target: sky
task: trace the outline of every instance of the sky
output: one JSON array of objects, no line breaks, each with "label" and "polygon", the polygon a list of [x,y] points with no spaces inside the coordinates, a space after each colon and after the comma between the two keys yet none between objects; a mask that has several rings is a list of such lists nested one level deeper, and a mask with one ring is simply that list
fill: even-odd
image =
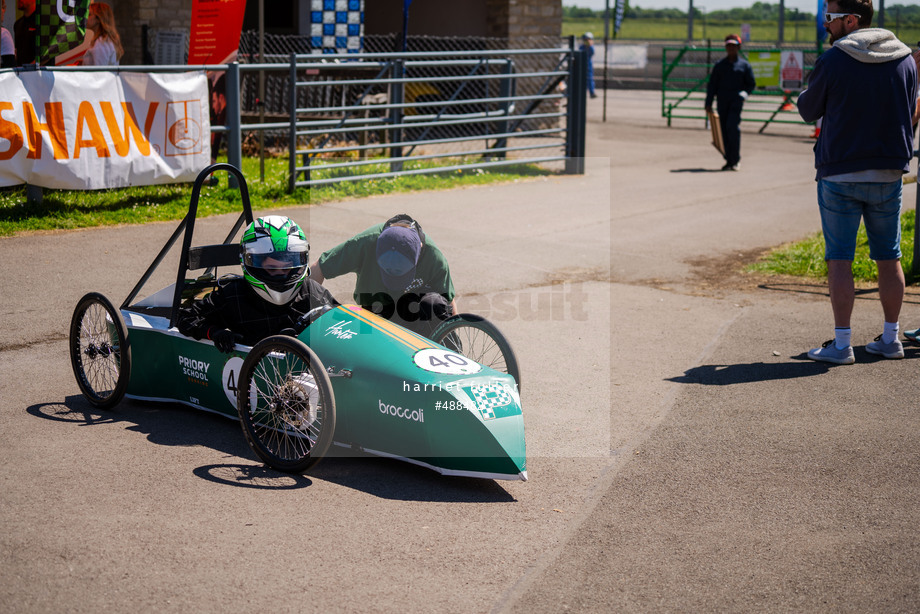
[{"label": "sky", "polygon": [[[707,11],[749,6],[753,5],[753,0],[693,0],[694,7],[699,8],[704,7]],[[656,8],[679,8],[686,11],[689,5],[689,0],[630,0],[631,6],[649,9]],[[817,12],[817,0],[785,0],[784,4],[787,11],[794,8],[813,13]],[[603,10],[605,6],[605,0],[563,0],[564,6],[576,6],[598,10]],[[886,7],[897,4],[906,5],[920,5],[920,0],[885,0]],[[763,0],[777,5],[780,0]],[[615,0],[609,0],[612,9],[615,4]],[[874,4],[877,11],[879,1],[875,0]]]}]

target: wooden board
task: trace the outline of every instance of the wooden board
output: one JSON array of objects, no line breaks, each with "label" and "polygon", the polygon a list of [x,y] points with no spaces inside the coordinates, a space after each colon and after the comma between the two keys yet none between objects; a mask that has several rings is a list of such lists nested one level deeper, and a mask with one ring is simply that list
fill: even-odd
[{"label": "wooden board", "polygon": [[713,111],[708,111],[708,119],[711,127],[712,143],[715,148],[724,156],[725,152],[724,144],[718,112]]}]

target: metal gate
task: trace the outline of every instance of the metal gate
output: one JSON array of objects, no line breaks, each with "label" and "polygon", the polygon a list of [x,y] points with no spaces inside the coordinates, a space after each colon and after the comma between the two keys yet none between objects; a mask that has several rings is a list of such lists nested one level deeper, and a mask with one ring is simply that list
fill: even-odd
[{"label": "metal gate", "polygon": [[480,50],[332,55],[289,55],[289,137],[290,175],[289,190],[337,182],[388,178],[400,175],[437,173],[505,165],[562,162],[567,173],[583,173],[586,73],[583,53],[566,48],[513,50]]}]

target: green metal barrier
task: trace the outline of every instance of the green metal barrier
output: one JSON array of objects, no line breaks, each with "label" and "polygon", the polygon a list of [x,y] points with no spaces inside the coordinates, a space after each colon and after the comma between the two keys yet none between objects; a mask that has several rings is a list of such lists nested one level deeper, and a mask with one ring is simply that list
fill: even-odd
[{"label": "green metal barrier", "polygon": [[[706,47],[684,46],[680,47],[664,47],[662,55],[662,85],[661,112],[670,128],[673,119],[697,119],[707,121],[704,108],[707,86],[713,65],[725,56],[724,47]],[[761,123],[761,134],[771,123],[808,125],[800,117],[795,106],[799,91],[782,90],[778,87],[762,87],[758,86],[746,101],[742,113],[742,121]],[[747,59],[763,53],[776,53],[786,50],[802,51],[804,55],[803,70],[806,79],[818,54],[813,46],[808,48],[774,47],[744,48],[741,55]]]}]

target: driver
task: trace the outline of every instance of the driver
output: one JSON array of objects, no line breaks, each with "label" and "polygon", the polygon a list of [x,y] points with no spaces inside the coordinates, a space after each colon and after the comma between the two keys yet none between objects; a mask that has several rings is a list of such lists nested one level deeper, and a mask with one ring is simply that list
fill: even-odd
[{"label": "driver", "polygon": [[325,305],[333,306],[339,304],[329,292],[318,283],[308,278],[309,245],[301,228],[287,216],[272,215],[256,219],[242,235],[240,259],[244,276],[222,277],[216,289],[206,296],[179,310],[177,329],[184,335],[197,339],[210,339],[221,352],[231,353],[236,342],[253,345],[262,339],[295,328],[297,320],[313,308]]}]

